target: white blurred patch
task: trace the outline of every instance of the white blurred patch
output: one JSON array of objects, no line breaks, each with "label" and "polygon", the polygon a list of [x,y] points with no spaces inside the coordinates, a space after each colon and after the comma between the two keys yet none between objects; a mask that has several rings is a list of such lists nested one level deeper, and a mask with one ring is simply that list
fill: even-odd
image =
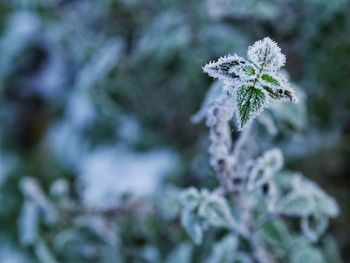
[{"label": "white blurred patch", "polygon": [[123,147],[104,147],[89,154],[82,162],[80,172],[80,183],[84,186],[83,199],[86,205],[90,207],[106,207],[115,206],[119,196],[123,193],[130,193],[137,196],[146,196],[152,194],[160,184],[163,178],[177,166],[178,158],[174,152],[165,149],[155,150],[144,153],[137,153]]}]

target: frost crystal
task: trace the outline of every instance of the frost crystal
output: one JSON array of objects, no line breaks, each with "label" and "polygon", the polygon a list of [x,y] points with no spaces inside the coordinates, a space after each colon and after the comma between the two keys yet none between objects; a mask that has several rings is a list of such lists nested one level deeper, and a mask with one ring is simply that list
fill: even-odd
[{"label": "frost crystal", "polygon": [[285,63],[285,57],[276,43],[267,37],[254,43],[248,50],[248,61],[241,57],[235,54],[222,57],[216,62],[210,62],[202,68],[210,76],[216,78],[225,82],[223,91],[230,95],[235,105],[238,128],[242,129],[267,106],[269,102],[281,102],[288,101],[297,102],[297,98],[293,89],[289,86],[286,78],[278,71]]}]

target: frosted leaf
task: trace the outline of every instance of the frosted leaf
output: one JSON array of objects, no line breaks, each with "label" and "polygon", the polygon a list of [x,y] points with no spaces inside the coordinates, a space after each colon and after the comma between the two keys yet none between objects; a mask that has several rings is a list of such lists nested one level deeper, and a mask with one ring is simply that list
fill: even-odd
[{"label": "frosted leaf", "polygon": [[235,67],[246,63],[246,62],[243,58],[238,56],[235,54],[233,55],[229,55],[219,58],[219,60],[215,62],[211,62],[207,64],[203,67],[203,71],[212,77],[217,78],[221,80],[228,80],[233,79],[239,77],[232,71]]},{"label": "frosted leaf", "polygon": [[[325,230],[329,218],[337,216],[339,212],[338,206],[334,199],[327,194],[317,185],[313,182],[305,178],[299,174],[293,175],[291,182],[292,189],[285,197],[278,202],[277,209],[281,214],[293,216],[301,217],[302,221],[301,225],[304,233],[310,240],[315,241]],[[312,219],[312,221],[305,221]]]},{"label": "frosted leaf", "polygon": [[238,227],[233,217],[229,206],[223,197],[214,192],[210,193],[205,189],[199,192],[195,188],[191,188],[182,193],[181,198],[183,206],[183,209],[181,217],[181,223],[196,244],[201,244],[203,236],[203,231],[210,225],[219,227],[236,228]]},{"label": "frosted leaf", "polygon": [[236,100],[236,104],[237,108],[236,112],[238,123],[238,127],[240,130],[252,119],[260,112],[262,111],[264,106],[266,103],[266,96],[264,92],[258,89],[253,86],[241,86],[237,91]]},{"label": "frosted leaf", "polygon": [[203,239],[203,232],[206,228],[202,221],[198,216],[193,210],[184,210],[181,216],[181,223],[184,228],[195,244],[199,245],[202,243]]},{"label": "frosted leaf", "polygon": [[305,178],[300,174],[298,174],[293,177],[292,183],[295,194],[303,195],[309,198],[313,205],[313,213],[320,213],[328,217],[336,217],[339,213],[339,207],[337,203],[334,198],[330,196],[324,191],[314,182]]},{"label": "frosted leaf", "polygon": [[306,217],[303,217],[301,221],[301,228],[303,233],[310,241],[315,242],[319,239],[319,238],[325,231],[328,226],[328,219],[325,217],[319,214],[314,214],[316,215],[310,215]]},{"label": "frosted leaf", "polygon": [[293,103],[289,102],[283,103],[276,103],[271,105],[271,110],[269,113],[279,127],[286,127],[290,130],[300,131],[306,127],[307,121],[307,116],[306,97],[305,93],[296,86],[291,83],[292,90],[294,90],[296,94],[298,99],[298,103]]},{"label": "frosted leaf", "polygon": [[260,76],[259,80],[259,84],[267,93],[270,99],[271,100],[277,102],[284,102],[289,101],[294,102],[298,102],[298,99],[294,91],[289,85],[286,79],[284,78],[280,75],[275,72],[268,72],[270,73],[265,73]]},{"label": "frosted leaf", "polygon": [[206,198],[200,206],[198,210],[198,214],[202,217],[206,219],[208,223],[214,226],[229,227],[235,222],[233,217],[232,216],[230,209],[226,201],[223,197],[213,194],[211,194]]},{"label": "frosted leaf", "polygon": [[266,37],[262,40],[256,41],[253,45],[249,47],[247,54],[249,59],[258,67],[264,67],[269,70],[276,70],[280,68],[285,65],[286,57],[281,53],[281,49],[278,47],[277,43],[272,40],[268,37]]},{"label": "frosted leaf", "polygon": [[314,209],[314,205],[306,195],[301,195],[297,193],[293,192],[291,193],[290,193],[280,201],[277,205],[277,210],[282,214],[292,216],[298,216],[303,217],[309,215]]},{"label": "frosted leaf", "polygon": [[261,157],[257,159],[255,163],[250,172],[247,186],[248,190],[252,190],[262,186],[262,185],[266,183],[271,179],[272,175],[282,168],[283,164],[283,158],[282,154],[280,150],[275,148],[265,152]]},{"label": "frosted leaf", "polygon": [[234,261],[231,261],[235,258],[237,247],[238,249],[238,242],[237,237],[232,235],[228,235],[214,245],[213,249],[209,257],[205,262],[206,263],[230,263]]}]

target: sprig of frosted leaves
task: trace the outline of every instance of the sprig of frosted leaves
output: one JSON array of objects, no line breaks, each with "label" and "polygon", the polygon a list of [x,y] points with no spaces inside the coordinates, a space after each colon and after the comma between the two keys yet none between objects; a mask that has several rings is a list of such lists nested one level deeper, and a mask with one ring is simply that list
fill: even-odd
[{"label": "sprig of frosted leaves", "polygon": [[225,82],[225,89],[233,98],[236,108],[236,114],[239,129],[243,129],[249,122],[271,102],[279,102],[288,101],[297,102],[298,100],[293,89],[289,85],[287,79],[278,70],[285,65],[285,57],[276,43],[267,37],[256,42],[248,48],[247,60],[235,54],[219,58],[217,62],[211,62],[205,65],[202,69],[210,76]]}]

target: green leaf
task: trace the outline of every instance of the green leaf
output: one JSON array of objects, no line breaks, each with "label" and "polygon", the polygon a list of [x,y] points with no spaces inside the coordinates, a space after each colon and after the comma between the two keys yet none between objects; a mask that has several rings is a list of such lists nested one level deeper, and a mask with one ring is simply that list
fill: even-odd
[{"label": "green leaf", "polygon": [[264,106],[266,101],[266,97],[265,93],[261,90],[252,86],[241,86],[237,91],[237,99],[236,97],[238,120],[239,128],[241,129],[253,118],[262,110]]},{"label": "green leaf", "polygon": [[279,85],[280,85],[279,81],[271,75],[269,74],[267,74],[266,73],[262,75],[261,78],[264,81],[270,84],[278,86]]}]

